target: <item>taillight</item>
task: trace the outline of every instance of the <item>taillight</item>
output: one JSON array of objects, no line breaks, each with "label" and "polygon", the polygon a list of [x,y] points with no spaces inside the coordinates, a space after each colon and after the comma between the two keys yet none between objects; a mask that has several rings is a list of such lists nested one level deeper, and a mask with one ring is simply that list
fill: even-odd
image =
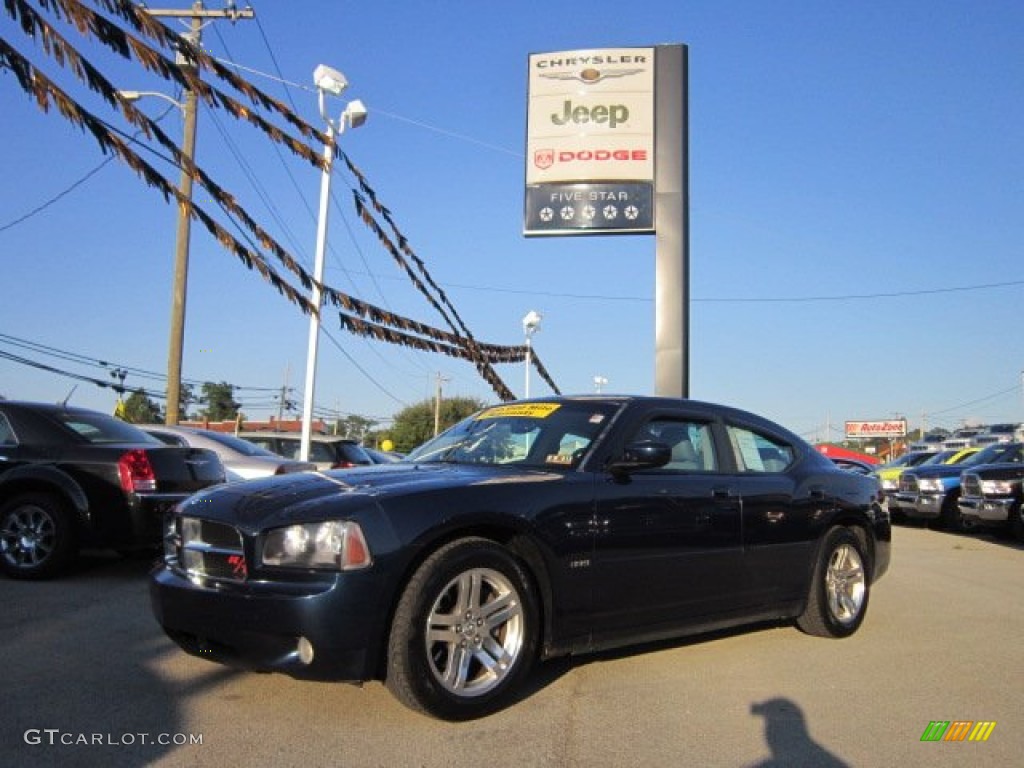
[{"label": "taillight", "polygon": [[357,465],[353,464],[355,463],[345,460],[340,460],[331,465],[331,469],[351,468]]},{"label": "taillight", "polygon": [[145,450],[135,449],[125,452],[118,461],[118,470],[122,489],[128,493],[144,491],[156,491],[156,476],[148,455]]}]

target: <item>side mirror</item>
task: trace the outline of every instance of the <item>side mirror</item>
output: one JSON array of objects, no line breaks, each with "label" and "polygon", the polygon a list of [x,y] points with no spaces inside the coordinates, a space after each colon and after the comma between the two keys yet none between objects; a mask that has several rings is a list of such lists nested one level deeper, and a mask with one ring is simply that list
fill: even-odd
[{"label": "side mirror", "polygon": [[616,478],[621,478],[635,471],[658,468],[667,464],[671,459],[671,448],[665,443],[654,441],[641,441],[627,445],[621,457],[610,462],[607,468]]}]

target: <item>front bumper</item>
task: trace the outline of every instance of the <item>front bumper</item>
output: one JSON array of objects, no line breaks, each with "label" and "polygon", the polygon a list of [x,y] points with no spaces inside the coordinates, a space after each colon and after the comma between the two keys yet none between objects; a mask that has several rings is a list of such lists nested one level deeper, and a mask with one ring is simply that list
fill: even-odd
[{"label": "front bumper", "polygon": [[340,573],[313,573],[289,574],[287,581],[254,580],[242,583],[199,583],[163,562],[150,574],[150,594],[153,613],[170,638],[188,653],[225,664],[254,670],[282,672],[296,678],[358,682],[375,678],[378,660],[384,640],[387,615],[376,575],[371,571]]},{"label": "front bumper", "polygon": [[947,495],[940,493],[921,493],[916,496],[913,504],[906,506],[903,510],[907,516],[917,519],[939,519],[946,496]]},{"label": "front bumper", "polygon": [[1011,498],[999,499],[982,498],[970,517],[981,526],[998,527],[1005,525],[1008,521],[1012,510],[1015,504],[1015,500]]}]

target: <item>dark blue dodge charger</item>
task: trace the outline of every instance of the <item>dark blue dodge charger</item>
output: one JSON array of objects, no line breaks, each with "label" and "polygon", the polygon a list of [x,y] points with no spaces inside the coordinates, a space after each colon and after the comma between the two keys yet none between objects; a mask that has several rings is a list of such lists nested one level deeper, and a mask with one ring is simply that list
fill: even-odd
[{"label": "dark blue dodge charger", "polygon": [[874,478],[843,471],[791,432],[751,413],[702,402],[662,398],[583,396],[529,400],[488,408],[457,424],[398,463],[337,472],[305,473],[218,487],[193,496],[168,519],[164,559],[150,577],[155,618],[185,651],[216,661],[305,678],[352,681],[383,680],[401,702],[437,717],[455,720],[477,717],[508,704],[535,661],[764,621],[793,621],[807,633],[829,637],[850,636],[864,620],[871,588],[889,565],[891,530]]}]

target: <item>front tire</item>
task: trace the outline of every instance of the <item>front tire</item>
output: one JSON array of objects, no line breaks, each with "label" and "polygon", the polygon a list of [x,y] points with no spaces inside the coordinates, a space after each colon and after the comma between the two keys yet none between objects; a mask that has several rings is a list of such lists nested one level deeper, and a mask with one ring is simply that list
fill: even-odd
[{"label": "front tire", "polygon": [[495,542],[480,538],[467,538],[452,542],[438,549],[418,568],[404,590],[396,610],[389,637],[386,685],[397,698],[411,708],[447,720],[466,720],[482,716],[507,705],[518,684],[526,677],[537,652],[538,612],[531,580],[522,562]]},{"label": "front tire", "polygon": [[12,578],[36,580],[50,578],[67,570],[77,554],[77,533],[74,521],[66,506],[59,498],[47,493],[32,492],[16,496],[0,508],[0,569]]},{"label": "front tire", "polygon": [[804,612],[797,619],[797,626],[808,634],[825,637],[843,638],[853,634],[859,627],[865,617],[870,591],[867,557],[864,546],[856,534],[848,527],[834,527],[828,531],[822,543],[820,556],[813,575]]},{"label": "front tire", "polygon": [[959,493],[949,493],[943,503],[941,513],[942,524],[945,529],[952,532],[966,532],[972,527],[964,518],[959,509],[958,503],[959,499]]}]

